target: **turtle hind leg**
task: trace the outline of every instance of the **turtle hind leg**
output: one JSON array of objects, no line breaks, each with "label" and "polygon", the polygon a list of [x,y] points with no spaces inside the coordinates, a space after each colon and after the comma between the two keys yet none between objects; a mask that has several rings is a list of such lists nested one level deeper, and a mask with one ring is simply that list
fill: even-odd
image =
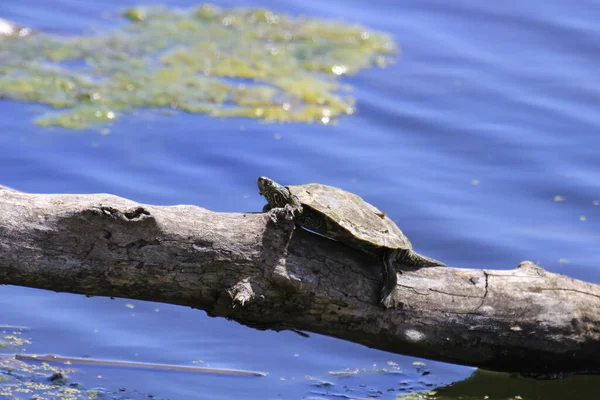
[{"label": "turtle hind leg", "polygon": [[403,250],[397,252],[396,259],[398,263],[404,264],[417,267],[447,266],[446,264],[437,260],[419,254],[412,250]]},{"label": "turtle hind leg", "polygon": [[383,265],[383,285],[381,291],[381,298],[380,302],[384,305],[385,308],[395,308],[397,304],[396,296],[397,276],[396,269],[394,265],[397,257],[395,250],[387,250],[382,257]]}]

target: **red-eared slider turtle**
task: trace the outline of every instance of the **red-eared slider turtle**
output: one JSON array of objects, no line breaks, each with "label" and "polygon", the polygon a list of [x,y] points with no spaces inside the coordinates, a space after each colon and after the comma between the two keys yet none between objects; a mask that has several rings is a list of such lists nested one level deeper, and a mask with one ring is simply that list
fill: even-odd
[{"label": "red-eared slider turtle", "polygon": [[295,186],[283,186],[266,177],[259,177],[258,182],[260,193],[269,203],[263,208],[263,212],[273,208],[285,208],[292,211],[296,223],[302,227],[370,254],[374,254],[382,257],[384,283],[381,293],[381,303],[387,308],[396,306],[396,302],[394,294],[397,282],[395,263],[424,267],[431,266],[446,266],[442,262],[420,255],[412,250],[412,244],[393,221],[382,212],[353,193],[335,187],[314,183]]}]

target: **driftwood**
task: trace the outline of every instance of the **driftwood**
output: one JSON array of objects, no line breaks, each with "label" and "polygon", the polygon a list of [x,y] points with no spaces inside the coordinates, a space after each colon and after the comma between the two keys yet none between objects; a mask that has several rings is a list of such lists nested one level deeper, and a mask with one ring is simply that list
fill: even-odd
[{"label": "driftwood", "polygon": [[65,357],[48,354],[48,355],[15,354],[13,357],[17,360],[24,361],[32,361],[63,364],[80,364],[98,366],[118,367],[170,371],[220,375],[229,376],[263,377],[268,375],[266,373],[255,371],[215,368],[200,367],[184,365],[162,364],[138,362],[107,360],[76,357]]},{"label": "driftwood", "polygon": [[548,272],[530,262],[523,262],[514,270],[478,270],[443,267],[415,269],[405,268],[399,278],[399,309],[384,310],[377,302],[381,279],[379,261],[343,245],[299,229],[277,212],[236,214],[212,212],[195,206],[160,207],[140,204],[111,195],[51,195],[27,194],[0,187],[0,283],[91,295],[114,296],[186,305],[260,329],[291,329],[325,334],[387,351],[495,370],[542,375],[600,372],[600,286]]}]

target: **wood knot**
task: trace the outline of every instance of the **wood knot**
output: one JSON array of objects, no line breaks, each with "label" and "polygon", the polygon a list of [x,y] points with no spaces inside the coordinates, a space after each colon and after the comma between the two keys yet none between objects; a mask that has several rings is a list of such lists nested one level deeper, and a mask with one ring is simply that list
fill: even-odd
[{"label": "wood knot", "polygon": [[114,207],[101,205],[99,206],[90,208],[83,212],[93,217],[98,217],[110,219],[114,221],[131,222],[147,222],[154,219],[154,216],[145,208],[141,206],[131,208],[123,210]]},{"label": "wood knot", "polygon": [[128,221],[135,222],[153,219],[153,217],[148,210],[141,206],[124,210],[123,211],[113,207],[109,206],[104,206],[100,205],[100,206],[90,208],[87,213],[96,216],[107,217],[114,220]]},{"label": "wood knot", "polygon": [[248,278],[246,278],[232,286],[227,291],[233,302],[232,306],[235,307],[237,303],[243,307],[247,301],[248,302],[254,298],[255,294],[251,284]]}]

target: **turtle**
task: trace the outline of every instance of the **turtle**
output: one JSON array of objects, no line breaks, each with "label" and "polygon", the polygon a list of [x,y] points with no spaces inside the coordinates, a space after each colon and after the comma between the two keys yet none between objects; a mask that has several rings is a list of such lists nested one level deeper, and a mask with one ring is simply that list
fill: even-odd
[{"label": "turtle", "polygon": [[285,208],[290,213],[296,224],[306,229],[364,252],[381,258],[383,266],[383,282],[380,301],[385,308],[396,308],[395,290],[397,283],[397,272],[395,265],[399,263],[418,267],[447,266],[442,262],[419,254],[413,251],[411,243],[394,222],[378,209],[357,195],[339,188],[317,183],[313,183],[294,186],[283,186],[267,177],[262,176],[258,178],[259,193],[268,201],[262,211],[266,212],[273,208]]}]

